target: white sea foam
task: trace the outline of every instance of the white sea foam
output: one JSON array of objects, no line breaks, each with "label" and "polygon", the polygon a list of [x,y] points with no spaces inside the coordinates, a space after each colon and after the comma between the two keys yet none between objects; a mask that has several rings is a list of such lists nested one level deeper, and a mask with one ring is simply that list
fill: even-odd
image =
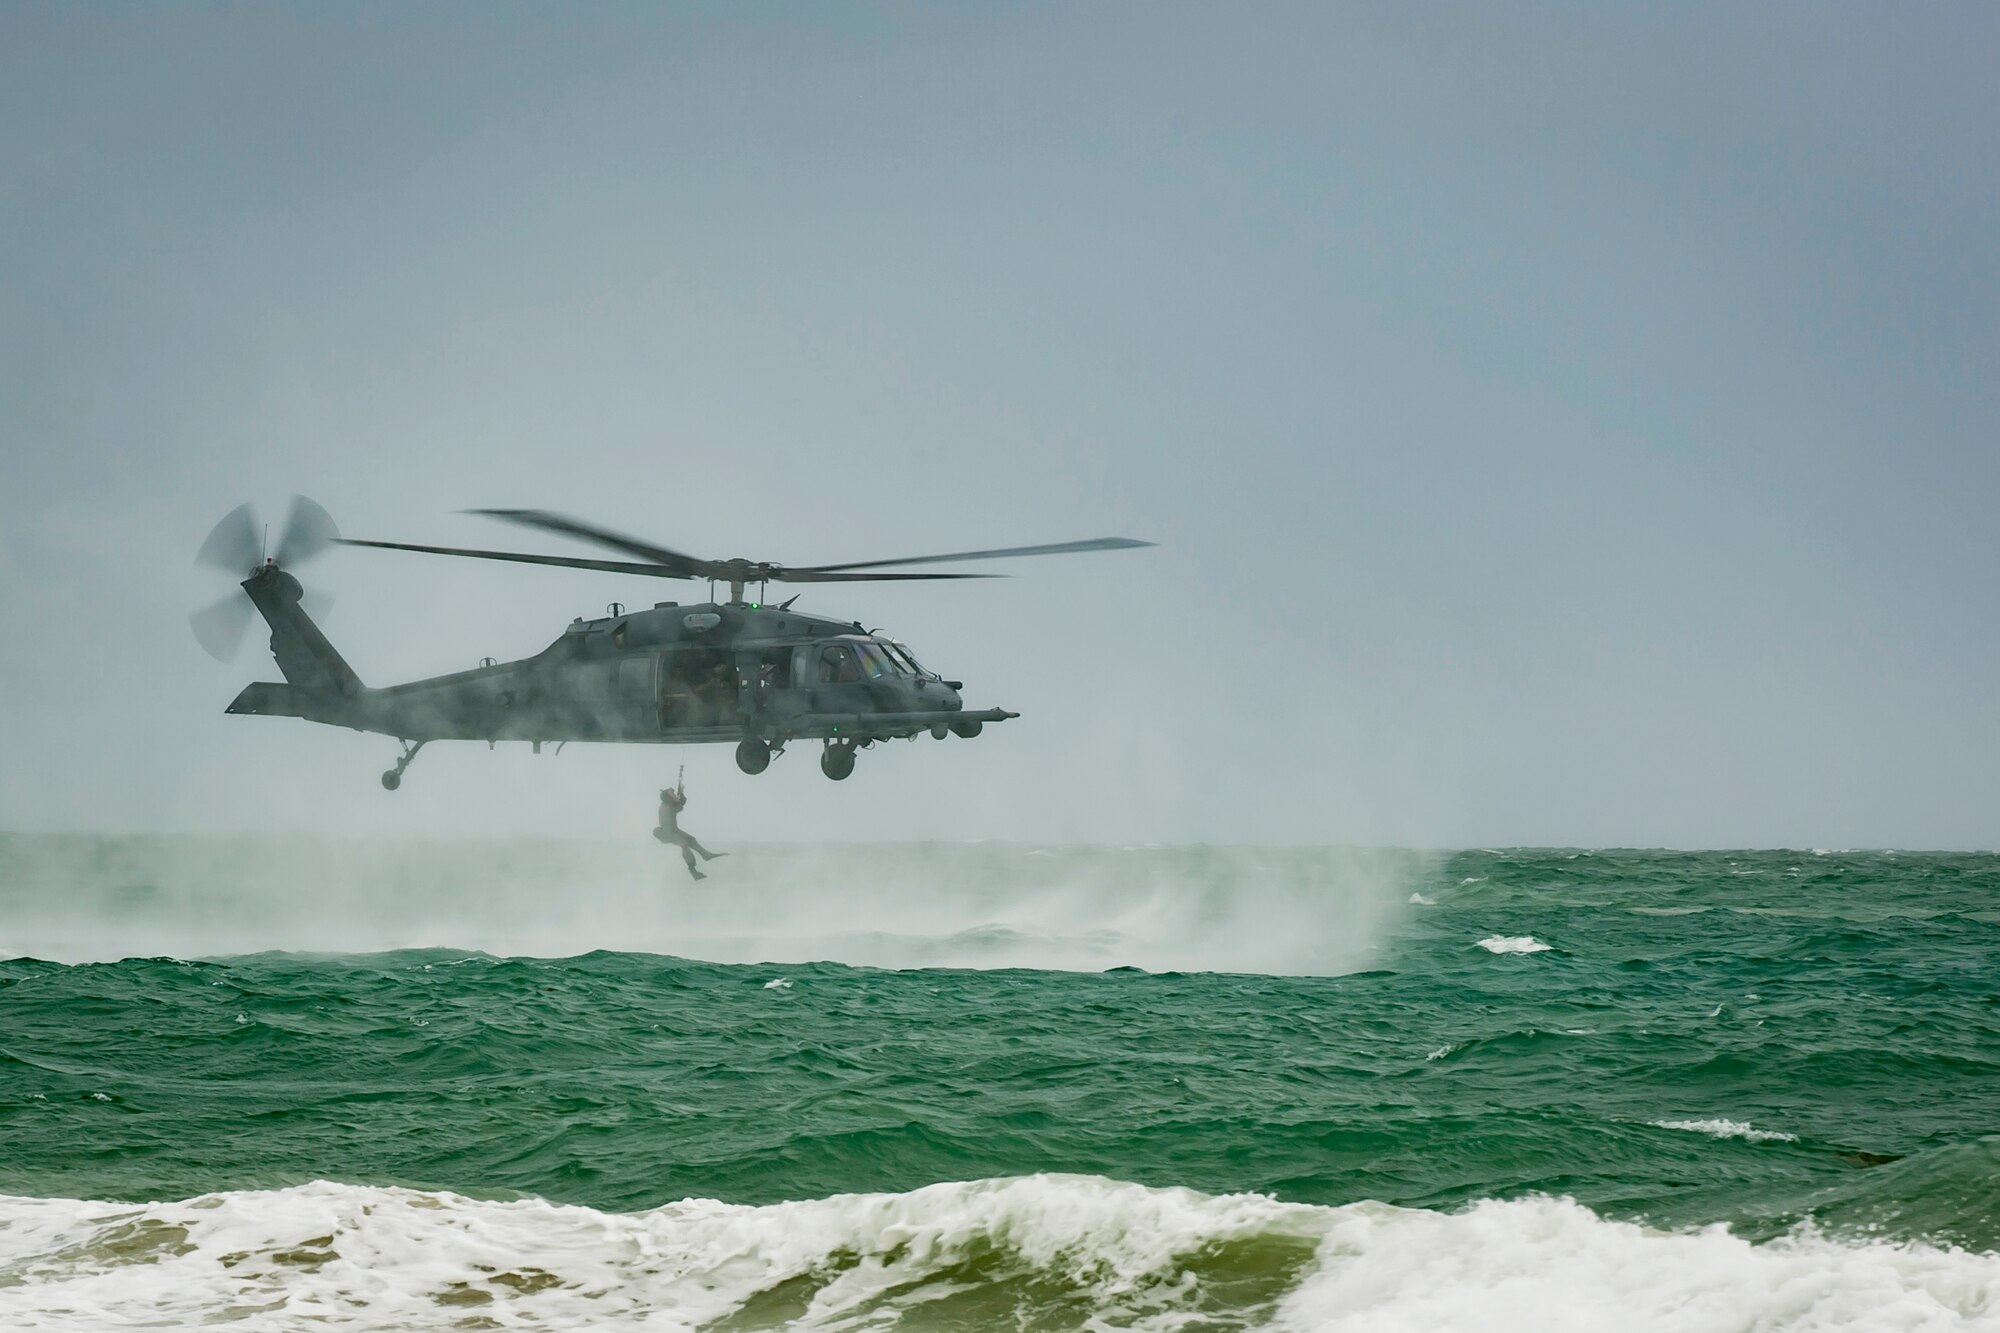
[{"label": "white sea foam", "polygon": [[1407,900],[1409,904],[1428,906],[1435,905],[1435,900],[1419,892],[1412,892]]},{"label": "white sea foam", "polygon": [[790,979],[783,977],[777,977],[765,983],[763,989],[769,990],[778,989],[791,989],[794,983]]},{"label": "white sea foam", "polygon": [[133,956],[199,957],[274,950],[353,952],[443,946],[503,955],[567,956],[607,948],[733,963],[803,964],[823,960],[878,967],[1109,969],[1334,974],[1372,965],[1369,948],[1390,930],[1426,861],[1423,855],[1362,849],[1150,848],[1128,855],[1109,848],[1023,848],[1006,844],[739,848],[698,885],[648,837],[623,845],[537,843],[365,845],[294,839],[113,839],[50,837],[10,842],[9,883],[0,886],[10,941],[41,958],[89,962]]},{"label": "white sea foam", "polygon": [[1778,1131],[1756,1129],[1747,1123],[1718,1118],[1709,1119],[1659,1120],[1650,1122],[1657,1127],[1698,1133],[1717,1138],[1739,1138],[1755,1142],[1771,1141],[1794,1142],[1798,1137],[1794,1134]]},{"label": "white sea foam", "polygon": [[1507,937],[1496,935],[1478,941],[1478,946],[1496,954],[1524,954],[1541,952],[1550,950],[1552,946],[1541,942],[1530,936]]},{"label": "white sea foam", "polygon": [[1603,1219],[1567,1199],[1486,1202],[1454,1215],[1368,1203],[1330,1208],[1138,1186],[1087,1176],[1035,1176],[754,1207],[691,1200],[639,1214],[325,1183],[148,1205],[0,1197],[0,1327],[22,1332],[227,1324],[241,1330],[494,1328],[687,1330],[729,1320],[732,1327],[861,1328],[1265,1328],[1291,1331],[1460,1330],[1597,1333],[1606,1328],[1673,1333],[1847,1329],[1988,1330],[2000,1305],[2000,1255],[1882,1242],[1840,1243],[1805,1233],[1755,1245],[1719,1227],[1674,1234]]}]

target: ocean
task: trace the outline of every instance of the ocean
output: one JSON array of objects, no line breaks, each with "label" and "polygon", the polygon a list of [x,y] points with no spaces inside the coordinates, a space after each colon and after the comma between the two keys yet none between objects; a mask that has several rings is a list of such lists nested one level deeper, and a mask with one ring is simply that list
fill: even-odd
[{"label": "ocean", "polygon": [[369,845],[287,838],[114,838],[0,836],[0,1329],[646,1329],[1667,1330],[2000,1329],[2000,856],[1823,850],[1724,852],[969,846],[744,847],[694,885],[665,848],[554,843]]}]

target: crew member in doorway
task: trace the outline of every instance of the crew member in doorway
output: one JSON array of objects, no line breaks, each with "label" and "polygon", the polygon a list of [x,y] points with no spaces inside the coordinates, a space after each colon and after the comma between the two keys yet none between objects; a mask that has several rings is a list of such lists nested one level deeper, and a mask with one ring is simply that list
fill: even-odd
[{"label": "crew member in doorway", "polygon": [[677,788],[661,790],[658,823],[653,834],[661,843],[679,846],[690,875],[697,881],[706,878],[704,872],[698,868],[695,860],[697,853],[705,861],[728,853],[712,852],[702,846],[694,836],[678,827],[678,816],[687,803],[683,781]]}]

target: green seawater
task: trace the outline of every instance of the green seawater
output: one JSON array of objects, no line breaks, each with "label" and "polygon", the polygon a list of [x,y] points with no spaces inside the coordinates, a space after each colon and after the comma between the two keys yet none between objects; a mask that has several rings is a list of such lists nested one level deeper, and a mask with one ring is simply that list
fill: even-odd
[{"label": "green seawater", "polygon": [[[1332,1208],[1367,1201],[1452,1214],[1484,1201],[1566,1198],[1604,1219],[1682,1233],[1717,1222],[1749,1241],[1797,1235],[2000,1250],[2000,857],[1974,854],[1509,850],[1430,854],[1268,849],[942,847],[743,850],[697,890],[648,862],[554,847],[340,851],[283,842],[13,838],[0,842],[0,942],[24,955],[0,963],[0,1193],[28,1199],[165,1200],[339,1182],[635,1213],[696,1198],[752,1207],[1048,1173]],[[1269,1306],[1276,1267],[1295,1277],[1313,1245],[1268,1239],[1271,1255],[1210,1254],[1204,1309]],[[1046,1327],[1078,1327],[997,1278],[956,1327],[1036,1313]],[[1262,957],[1294,975],[1244,970]]]}]

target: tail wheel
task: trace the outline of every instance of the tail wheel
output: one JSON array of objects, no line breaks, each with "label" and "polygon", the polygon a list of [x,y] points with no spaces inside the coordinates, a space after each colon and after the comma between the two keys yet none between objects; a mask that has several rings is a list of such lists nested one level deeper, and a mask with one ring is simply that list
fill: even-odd
[{"label": "tail wheel", "polygon": [[739,769],[746,774],[756,775],[768,768],[772,758],[770,746],[760,738],[745,738],[737,747],[735,757]]},{"label": "tail wheel", "polygon": [[855,762],[855,755],[853,746],[849,744],[829,744],[823,752],[821,760],[822,771],[829,778],[836,781],[844,780],[853,773]]}]

